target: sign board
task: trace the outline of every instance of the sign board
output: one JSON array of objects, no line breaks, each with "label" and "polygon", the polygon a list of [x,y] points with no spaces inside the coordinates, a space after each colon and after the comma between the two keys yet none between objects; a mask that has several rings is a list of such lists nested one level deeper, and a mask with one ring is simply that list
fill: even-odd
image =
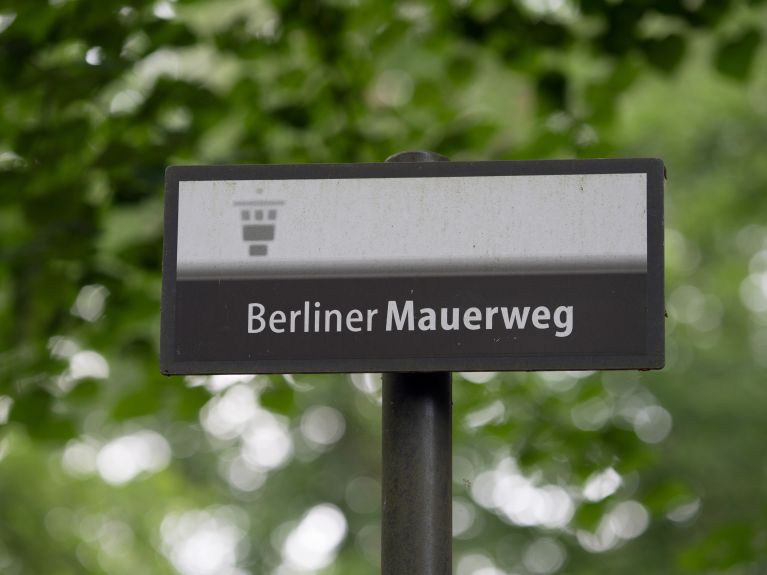
[{"label": "sign board", "polygon": [[220,166],[180,166],[167,169],[161,363],[165,374],[594,369],[661,368],[664,362],[663,248],[663,163],[654,159],[606,160]]}]

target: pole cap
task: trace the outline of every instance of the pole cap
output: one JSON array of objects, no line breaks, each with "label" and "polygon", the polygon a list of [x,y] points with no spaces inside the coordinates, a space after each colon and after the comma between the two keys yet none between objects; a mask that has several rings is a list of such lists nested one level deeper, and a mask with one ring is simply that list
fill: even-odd
[{"label": "pole cap", "polygon": [[433,162],[450,161],[448,157],[431,151],[421,150],[417,150],[413,151],[404,151],[396,153],[388,157],[384,162]]}]

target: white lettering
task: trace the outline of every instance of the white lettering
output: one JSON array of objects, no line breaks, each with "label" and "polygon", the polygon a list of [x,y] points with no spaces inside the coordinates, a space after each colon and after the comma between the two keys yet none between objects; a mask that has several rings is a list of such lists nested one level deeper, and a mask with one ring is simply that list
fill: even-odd
[{"label": "white lettering", "polygon": [[510,330],[515,328],[515,323],[519,329],[524,329],[526,324],[530,308],[528,307],[521,308],[522,310],[520,315],[520,308],[513,307],[510,314],[508,308],[502,306],[501,312],[506,329]]},{"label": "white lettering", "polygon": [[558,337],[567,337],[573,332],[573,306],[558,306],[554,313],[554,320],[555,326],[561,330],[554,333]]},{"label": "white lettering", "polygon": [[498,307],[493,307],[491,308],[487,308],[486,311],[487,315],[486,316],[486,320],[485,329],[489,330],[493,329],[493,318],[498,312]]},{"label": "white lettering", "polygon": [[448,308],[441,308],[440,319],[441,317],[441,326],[443,330],[458,330],[460,326],[459,312],[458,308],[452,308],[452,322],[448,321],[448,314],[451,310]]},{"label": "white lettering", "polygon": [[550,312],[548,308],[543,306],[539,306],[533,311],[533,315],[532,320],[534,326],[539,329],[549,329]]},{"label": "white lettering", "polygon": [[277,326],[286,323],[286,316],[284,312],[278,310],[273,312],[270,316],[269,321],[269,325],[272,332],[277,333],[284,333],[285,329]]},{"label": "white lettering", "polygon": [[397,303],[394,301],[388,301],[387,312],[386,331],[392,331],[392,324],[400,331],[404,329],[406,322],[408,331],[414,331],[414,308],[412,300],[407,300],[403,307],[402,314],[398,313]]},{"label": "white lettering", "polygon": [[[264,306],[258,303],[250,303],[248,306],[248,333],[260,333],[265,328],[266,324],[263,317],[265,310]],[[259,327],[254,327],[254,321],[259,321]],[[254,313],[254,310],[258,310],[258,314]]]},{"label": "white lettering", "polygon": [[[496,329],[494,318],[501,316],[505,330],[523,330],[527,329],[552,330],[557,338],[570,337],[574,328],[574,306],[560,306],[555,309],[544,306],[467,308],[451,307],[434,308],[428,307],[416,308],[413,299],[400,302],[391,299],[387,302],[385,331],[419,331],[423,332],[468,330],[475,331],[482,329],[490,331]],[[374,319],[380,309],[353,309],[346,311],[335,309],[323,309],[321,302],[304,301],[300,309],[268,311],[262,303],[248,303],[248,333],[257,334],[268,330],[273,334],[295,333],[303,329],[303,333],[353,332],[374,331]]]},{"label": "white lettering", "polygon": [[421,316],[418,321],[418,326],[419,330],[424,331],[435,331],[437,327],[436,322],[436,312],[431,308],[421,308],[420,312]]},{"label": "white lettering", "polygon": [[373,325],[373,317],[378,314],[379,310],[377,309],[369,309],[367,312],[367,331],[369,332],[373,330],[372,323]]},{"label": "white lettering", "polygon": [[480,323],[476,322],[481,322],[482,316],[480,309],[475,307],[471,307],[466,309],[463,316],[463,322],[466,328],[470,330],[477,330],[481,328]]},{"label": "white lettering", "polygon": [[342,325],[341,312],[338,310],[325,310],[325,331],[327,332],[331,331],[330,325],[331,317],[336,317],[336,332],[340,332],[342,329]]},{"label": "white lettering", "polygon": [[348,330],[352,332],[359,332],[363,329],[354,324],[363,321],[363,316],[361,310],[353,309],[348,312],[346,319],[346,325]]},{"label": "white lettering", "polygon": [[301,310],[292,310],[290,313],[290,332],[293,333],[296,331],[296,322],[297,318],[301,316],[302,313]]}]

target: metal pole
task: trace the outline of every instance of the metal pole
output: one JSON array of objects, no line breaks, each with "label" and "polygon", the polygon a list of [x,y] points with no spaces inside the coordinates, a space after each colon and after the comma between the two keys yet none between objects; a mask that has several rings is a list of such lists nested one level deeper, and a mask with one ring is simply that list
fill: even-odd
[{"label": "metal pole", "polygon": [[[452,429],[451,373],[447,372],[428,373],[390,373],[383,376],[383,411],[382,446],[383,460],[382,575],[450,575],[452,559]],[[401,152],[390,157],[386,161],[448,161],[446,157],[430,152]]]},{"label": "metal pole", "polygon": [[382,575],[447,575],[451,573],[452,543],[451,454],[451,374],[447,372],[431,373],[399,373],[385,374],[383,382],[383,509],[382,532]]}]

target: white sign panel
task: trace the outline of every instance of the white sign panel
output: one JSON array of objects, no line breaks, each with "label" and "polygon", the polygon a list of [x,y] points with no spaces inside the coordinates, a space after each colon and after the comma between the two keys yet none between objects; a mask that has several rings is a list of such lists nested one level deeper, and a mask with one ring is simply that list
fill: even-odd
[{"label": "white sign panel", "polygon": [[647,175],[643,173],[617,174],[539,175],[407,179],[406,186],[401,178],[359,179],[184,181],[179,184],[178,278],[229,277],[268,277],[298,275],[465,273],[524,273],[534,271],[645,271],[647,258]]}]

